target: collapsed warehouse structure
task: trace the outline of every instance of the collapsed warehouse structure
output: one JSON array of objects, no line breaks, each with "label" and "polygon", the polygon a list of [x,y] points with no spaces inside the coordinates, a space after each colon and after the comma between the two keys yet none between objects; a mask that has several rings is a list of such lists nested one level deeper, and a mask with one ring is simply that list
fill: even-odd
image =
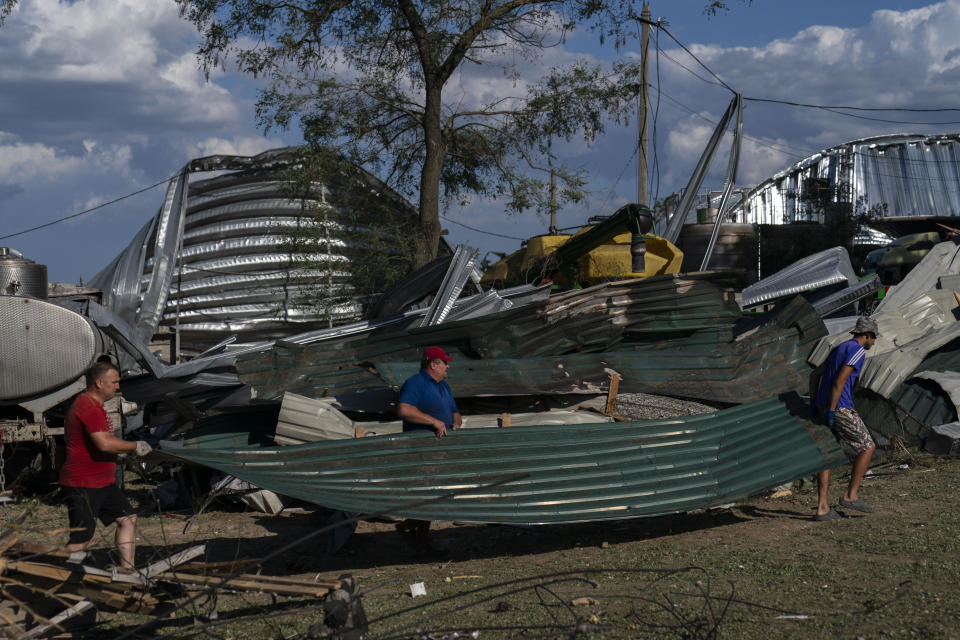
[{"label": "collapsed warehouse structure", "polygon": [[[103,307],[91,299],[65,304],[96,331],[90,345],[116,344],[115,352],[127,370],[146,373],[124,379],[124,395],[150,410],[131,417],[127,429],[145,428],[152,438],[202,440],[203,432],[229,406],[235,424],[250,424],[249,417],[275,425],[287,394],[304,396],[308,413],[348,412],[350,428],[320,428],[319,432],[341,437],[384,430],[357,426],[392,413],[398,384],[415,371],[418,354],[428,345],[439,345],[455,355],[464,378],[451,380],[456,396],[492,414],[516,405],[509,398],[585,396],[614,390],[665,394],[711,402],[718,407],[764,401],[783,393],[806,391],[813,362],[806,362],[816,344],[831,332],[823,320],[877,291],[877,278],[859,282],[842,247],[816,254],[738,293],[740,281],[722,270],[677,274],[682,253],[670,250],[659,273],[551,295],[549,283],[483,291],[475,252],[465,248],[411,276],[406,283],[366,307],[367,320],[341,325],[360,316],[366,304],[352,283],[348,267],[393,254],[375,239],[401,244],[372,218],[385,218],[409,226],[413,209],[368,173],[340,165],[298,198],[287,172],[300,161],[295,149],[281,149],[252,157],[213,157],[190,161],[170,184],[161,210],[91,283],[103,290]],[[182,341],[172,353],[206,351],[186,362],[170,365],[156,359],[148,342],[164,328]],[[78,372],[48,388],[7,394],[22,409],[37,396],[63,401],[79,388]],[[945,244],[930,271],[948,278],[960,268]],[[321,294],[338,301],[320,313],[301,304],[319,285]],[[910,430],[888,424],[879,428],[895,435],[923,436],[933,425],[926,423]],[[901,287],[905,303],[931,287],[914,279]],[[273,444],[281,440],[260,425],[261,437],[246,433],[246,443]],[[723,223],[713,225],[701,264],[708,264]],[[303,245],[294,246],[305,217],[319,222]],[[191,185],[189,176],[197,171],[231,171]],[[813,440],[822,457],[796,473],[833,460],[833,453]],[[939,402],[931,420],[955,416],[955,407]],[[593,251],[584,233],[567,240],[578,251]],[[802,427],[803,418],[788,410],[791,428]],[[89,363],[102,347],[90,347],[80,360]],[[680,238],[681,222],[671,220],[671,238]],[[901,336],[922,339],[926,331],[903,331]],[[12,314],[11,328],[32,323]],[[796,476],[776,475],[763,482],[783,482]],[[321,398],[328,404],[321,410],[308,404]],[[766,315],[749,313],[759,307],[773,307]],[[297,252],[311,258],[306,264],[294,259]],[[945,347],[941,340],[922,354]],[[790,457],[790,448],[770,453]],[[244,346],[229,346],[230,335]],[[466,291],[470,279],[479,293]],[[243,468],[225,470],[243,477]],[[650,236],[648,250],[660,240]],[[716,418],[725,425],[725,409]]]}]

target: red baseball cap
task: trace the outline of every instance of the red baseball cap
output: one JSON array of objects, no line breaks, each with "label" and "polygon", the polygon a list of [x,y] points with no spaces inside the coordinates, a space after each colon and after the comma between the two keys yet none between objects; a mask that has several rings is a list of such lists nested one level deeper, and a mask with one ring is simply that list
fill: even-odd
[{"label": "red baseball cap", "polygon": [[448,363],[454,360],[441,348],[436,346],[432,346],[425,349],[423,356],[423,361],[428,361],[438,359]]}]

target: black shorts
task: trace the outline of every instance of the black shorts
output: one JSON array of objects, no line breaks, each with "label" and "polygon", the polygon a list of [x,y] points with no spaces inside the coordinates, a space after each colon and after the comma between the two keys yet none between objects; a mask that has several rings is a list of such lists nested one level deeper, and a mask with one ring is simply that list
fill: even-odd
[{"label": "black shorts", "polygon": [[123,492],[115,485],[100,488],[76,487],[62,487],[67,505],[70,529],[78,529],[70,532],[69,544],[85,543],[92,539],[95,531],[97,517],[105,525],[109,525],[122,517],[134,514],[131,506]]}]

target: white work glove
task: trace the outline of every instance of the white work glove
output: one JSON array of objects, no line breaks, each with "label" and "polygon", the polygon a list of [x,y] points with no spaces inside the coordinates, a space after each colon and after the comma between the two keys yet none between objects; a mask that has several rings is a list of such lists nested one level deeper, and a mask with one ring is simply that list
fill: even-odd
[{"label": "white work glove", "polygon": [[152,447],[145,441],[136,441],[136,445],[135,454],[138,457],[143,457],[147,455],[152,451]]}]

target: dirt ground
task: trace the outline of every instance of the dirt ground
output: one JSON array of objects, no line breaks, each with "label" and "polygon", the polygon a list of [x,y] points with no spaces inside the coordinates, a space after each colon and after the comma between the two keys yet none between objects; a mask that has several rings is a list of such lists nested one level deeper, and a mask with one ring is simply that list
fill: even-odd
[{"label": "dirt ground", "polygon": [[[317,535],[329,514],[307,504],[271,517],[223,504],[212,504],[184,534],[185,515],[154,512],[148,485],[128,473],[128,492],[140,507],[137,560],[140,565],[205,541],[208,561],[243,558],[255,561],[274,554],[261,565],[262,573],[313,580],[353,575],[375,638],[437,638],[574,637],[609,638],[960,638],[960,511],[957,507],[960,463],[911,452],[872,468],[862,495],[878,508],[874,515],[855,514],[827,524],[812,521],[816,489],[809,483],[783,498],[755,497],[725,508],[657,518],[576,525],[531,527],[434,524],[432,536],[443,552],[421,555],[387,522],[362,522],[337,555],[327,554],[327,534]],[[201,633],[220,638],[293,638],[323,617],[316,601],[275,599],[267,595],[220,594],[214,603],[205,597],[184,605],[139,637],[185,637]],[[23,537],[35,543],[63,543],[65,533],[46,533],[66,526],[65,509],[50,495],[22,499],[5,508],[8,522],[27,513]],[[106,615],[82,637],[114,639],[149,619],[141,615]],[[100,527],[93,562],[108,563],[113,531]],[[423,581],[427,597],[410,597],[410,584]],[[835,501],[846,478],[840,474],[831,492]],[[204,626],[215,607],[215,626]]]}]

